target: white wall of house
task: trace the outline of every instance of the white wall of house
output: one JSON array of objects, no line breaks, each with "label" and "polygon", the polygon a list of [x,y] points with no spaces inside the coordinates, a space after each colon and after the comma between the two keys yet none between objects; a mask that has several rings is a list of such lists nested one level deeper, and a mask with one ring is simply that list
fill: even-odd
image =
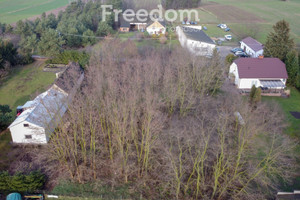
[{"label": "white wall of house", "polygon": [[234,77],[235,81],[235,85],[239,85],[239,77],[237,65],[234,63],[233,62],[231,66],[230,67],[229,74],[231,77],[231,73]]},{"label": "white wall of house", "polygon": [[216,45],[198,41],[192,40],[187,38],[182,29],[179,26],[175,28],[178,36],[179,41],[182,47],[186,48],[192,53],[195,55],[200,56],[211,56],[213,52],[214,48],[216,48]]},{"label": "white wall of house", "polygon": [[238,84],[238,88],[241,89],[251,89],[254,84],[256,87],[260,87],[261,86],[260,83],[259,79],[239,79]]},{"label": "white wall of house", "polygon": [[[12,127],[10,129],[11,134],[13,143],[22,143],[27,144],[25,143],[38,144],[46,144],[48,140],[46,135],[45,133],[45,129],[42,127],[36,126],[36,125],[26,121],[23,121],[23,122]],[[28,127],[24,127],[24,123],[25,125],[29,125]],[[26,136],[31,138],[26,139]]]},{"label": "white wall of house", "polygon": [[262,49],[256,52],[257,51],[255,51],[246,44],[243,42],[241,42],[241,48],[251,57],[256,58],[263,55],[264,50]]},{"label": "white wall of house", "polygon": [[209,56],[213,54],[213,51],[216,46],[216,45],[203,42],[187,39],[186,45],[187,43],[187,48],[194,54],[200,56]]}]

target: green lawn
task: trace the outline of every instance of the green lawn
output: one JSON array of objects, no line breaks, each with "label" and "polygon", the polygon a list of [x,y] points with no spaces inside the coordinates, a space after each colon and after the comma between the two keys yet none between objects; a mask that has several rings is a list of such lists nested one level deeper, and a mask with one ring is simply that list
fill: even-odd
[{"label": "green lawn", "polygon": [[286,117],[286,121],[288,124],[289,125],[287,129],[286,130],[287,134],[291,136],[296,137],[300,140],[300,119],[297,119],[290,114],[291,110],[292,111],[300,112],[300,92],[297,90],[293,88],[292,90],[291,88],[291,94],[290,98],[286,98],[270,97],[263,97],[263,101],[277,102],[281,107],[284,112]]},{"label": "green lawn", "polygon": [[59,8],[64,6],[68,4],[68,0],[0,0],[0,22],[5,23],[13,23],[33,16],[40,15],[44,12]]},{"label": "green lawn", "polygon": [[45,91],[49,85],[53,83],[55,79],[55,74],[48,72],[43,72],[43,68],[44,64],[40,60],[32,64],[22,67],[18,67],[14,68],[8,77],[0,82],[0,104],[5,104],[9,105],[14,112],[18,105],[23,105],[27,101],[34,98],[38,94]]}]

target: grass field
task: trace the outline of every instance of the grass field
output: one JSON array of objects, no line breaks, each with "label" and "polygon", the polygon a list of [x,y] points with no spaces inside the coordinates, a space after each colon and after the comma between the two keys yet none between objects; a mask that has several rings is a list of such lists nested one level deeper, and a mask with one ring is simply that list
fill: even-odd
[{"label": "grass field", "polygon": [[0,0],[0,22],[5,23],[14,23],[18,21],[38,15],[40,15],[44,12],[56,9],[64,6],[68,4],[68,0]]},{"label": "grass field", "polygon": [[32,64],[22,67],[18,67],[14,68],[8,77],[0,82],[0,104],[5,104],[9,105],[14,112],[18,105],[23,105],[25,102],[34,97],[39,93],[44,91],[48,86],[54,82],[55,78],[55,74],[48,72],[43,72],[43,62],[37,61]]},{"label": "grass field", "polygon": [[[264,102],[265,101],[276,102],[280,105],[284,112],[286,117],[286,120],[289,126],[288,127],[286,131],[288,135],[292,136],[293,137],[297,137],[300,141],[300,119],[296,119],[296,118],[292,116],[290,112],[297,111],[295,112],[300,112],[300,93],[299,91],[295,89],[291,89],[291,94],[290,98],[267,97],[263,97]],[[299,153],[300,155],[300,150]]]},{"label": "grass field", "polygon": [[[201,10],[216,16],[218,23],[227,23],[232,29],[233,34],[237,36],[242,32],[253,31],[251,29],[255,29],[257,33],[256,38],[261,42],[265,42],[267,34],[269,33],[271,29],[273,24],[280,20],[284,19],[290,23],[292,35],[296,40],[297,43],[300,43],[300,0],[290,0],[285,2],[277,0],[210,0],[203,1],[204,5]],[[212,19],[203,18],[204,15],[200,15],[202,16],[202,23],[207,23]],[[249,29],[247,31],[247,24],[252,24]],[[252,28],[255,24],[257,28]],[[206,6],[204,4],[209,4],[211,5]]]}]

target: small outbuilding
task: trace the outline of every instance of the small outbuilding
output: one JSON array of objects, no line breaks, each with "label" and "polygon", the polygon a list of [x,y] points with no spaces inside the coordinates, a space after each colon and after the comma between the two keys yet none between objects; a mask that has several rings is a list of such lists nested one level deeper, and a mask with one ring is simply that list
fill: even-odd
[{"label": "small outbuilding", "polygon": [[23,106],[18,106],[17,110],[18,116],[15,120],[9,127],[12,137],[13,143],[36,144],[44,144],[48,142],[51,134],[60,122],[68,107],[68,105],[72,100],[78,88],[81,84],[83,80],[84,74],[79,65],[75,63],[71,63],[66,71],[56,80],[55,84],[50,87],[47,91],[37,96],[34,100],[26,102]]},{"label": "small outbuilding", "polygon": [[263,55],[264,51],[264,46],[259,42],[251,37],[247,37],[240,42],[241,46],[240,46],[250,57],[254,58],[258,58],[258,57]]}]

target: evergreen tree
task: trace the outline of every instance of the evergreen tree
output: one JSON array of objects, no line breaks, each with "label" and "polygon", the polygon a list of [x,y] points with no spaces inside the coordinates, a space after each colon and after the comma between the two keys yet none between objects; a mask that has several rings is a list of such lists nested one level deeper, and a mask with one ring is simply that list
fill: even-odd
[{"label": "evergreen tree", "polygon": [[9,107],[8,105],[0,105],[0,131],[7,128],[7,127],[11,122],[13,118],[12,115],[12,111]]},{"label": "evergreen tree", "polygon": [[228,54],[225,59],[226,63],[226,64],[231,65],[234,61],[234,59],[235,61],[238,57],[232,54]]},{"label": "evergreen tree", "polygon": [[106,36],[113,32],[113,30],[111,26],[110,26],[105,22],[103,22],[101,21],[98,26],[97,33],[96,31],[98,37],[99,36]]},{"label": "evergreen tree", "polygon": [[13,27],[9,24],[7,24],[5,28],[5,33],[12,33],[13,31]]},{"label": "evergreen tree", "polygon": [[256,91],[256,87],[257,86],[253,85],[250,92],[249,96],[249,100],[251,104],[254,100]]},{"label": "evergreen tree", "polygon": [[32,55],[35,51],[37,47],[38,41],[38,39],[36,35],[34,33],[32,36],[24,37],[22,37],[20,42],[19,44],[20,48],[19,49],[19,53],[22,55],[30,55],[30,54]]},{"label": "evergreen tree", "polygon": [[26,186],[24,185],[25,177],[23,174],[19,173],[16,174],[10,178],[9,185],[10,190],[12,190],[20,192],[26,192]]},{"label": "evergreen tree", "polygon": [[286,61],[286,67],[288,74],[288,78],[287,83],[292,86],[296,86],[297,84],[299,73],[299,66],[298,55],[296,51],[294,49],[287,54]]},{"label": "evergreen tree", "polygon": [[254,97],[253,101],[255,104],[261,101],[261,88],[256,88]]},{"label": "evergreen tree", "polygon": [[0,62],[0,69],[4,67],[7,62],[11,65],[15,65],[17,62],[17,50],[12,43],[7,41],[2,41],[0,38],[0,53],[1,57]]},{"label": "evergreen tree", "polygon": [[267,57],[274,57],[278,58],[283,61],[285,61],[287,55],[290,50],[294,48],[294,40],[290,38],[290,30],[289,23],[284,20],[280,20],[282,21],[277,22],[273,27],[274,32],[269,33],[268,38],[267,36],[267,41],[264,48],[264,55]]},{"label": "evergreen tree", "polygon": [[65,42],[59,35],[59,33],[52,29],[50,29],[44,33],[41,39],[38,44],[38,52],[42,55],[51,57],[59,54],[62,50],[62,45],[66,44],[65,43]]},{"label": "evergreen tree", "polygon": [[92,45],[96,43],[96,39],[93,31],[89,30],[88,30],[84,32],[83,35],[83,45],[87,46],[88,45]]},{"label": "evergreen tree", "polygon": [[5,192],[9,191],[8,186],[9,179],[10,177],[8,173],[9,172],[4,171],[6,172],[0,172],[0,191]]},{"label": "evergreen tree", "polygon": [[249,97],[250,102],[251,104],[255,104],[261,101],[261,88],[257,88],[255,87],[257,86],[253,85],[250,92]]}]

